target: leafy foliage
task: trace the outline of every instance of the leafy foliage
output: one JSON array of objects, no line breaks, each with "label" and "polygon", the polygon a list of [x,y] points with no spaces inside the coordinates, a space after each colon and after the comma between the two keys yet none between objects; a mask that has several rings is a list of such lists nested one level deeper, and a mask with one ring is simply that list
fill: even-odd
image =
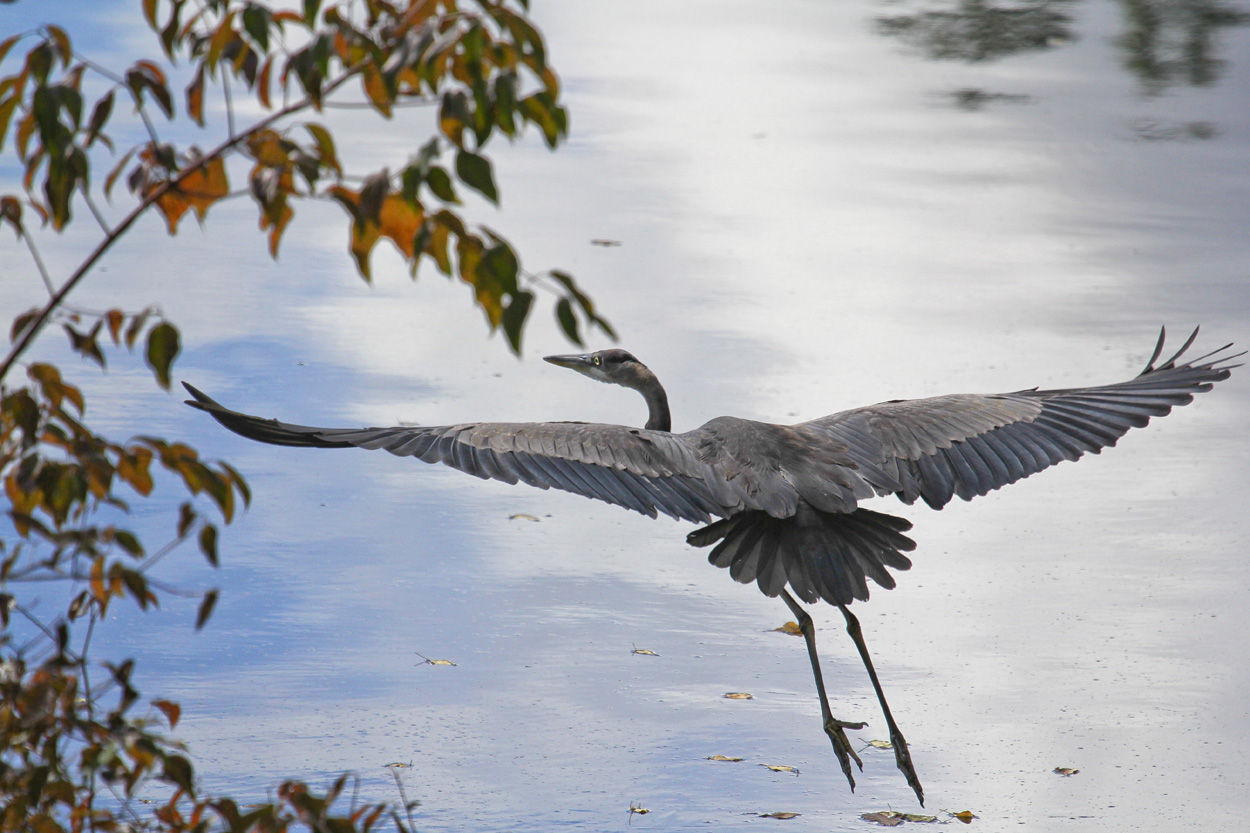
[{"label": "leafy foliage", "polygon": [[[88,312],[68,306],[68,297],[142,215],[154,210],[175,236],[189,213],[205,224],[213,206],[227,199],[250,199],[273,257],[305,200],[330,200],[345,213],[347,247],[363,280],[371,280],[372,253],[384,239],[404,258],[414,279],[424,258],[437,272],[467,285],[491,332],[502,330],[508,347],[517,354],[534,304],[545,292],[565,337],[580,345],[583,326],[614,333],[570,274],[531,274],[501,234],[465,219],[465,200],[498,206],[501,195],[487,148],[497,134],[512,142],[532,128],[552,150],[567,136],[567,116],[542,36],[528,19],[525,0],[304,0],[295,11],[248,0],[138,0],[143,19],[158,41],[160,55],[111,70],[78,53],[65,26],[51,25],[0,39],[0,151],[12,154],[20,173],[20,192],[0,194],[0,221],[29,252],[49,294],[47,302],[13,319],[10,349],[0,364],[0,477],[8,503],[0,553],[0,831],[122,830],[200,831],[369,830],[386,821],[404,830],[412,804],[401,794],[401,805],[333,808],[347,780],[318,795],[299,782],[286,782],[272,803],[243,811],[232,799],[202,796],[185,750],[162,733],[180,721],[179,705],[157,698],[141,716],[132,660],[106,665],[103,680],[89,658],[92,635],[113,604],[152,609],[171,591],[152,571],[168,554],[190,540],[213,568],[219,564],[218,523],[230,523],[251,498],[245,480],[227,463],[205,461],[188,444],[147,435],[116,443],[89,427],[84,393],[49,362],[19,363],[41,334],[58,324],[73,351],[101,368],[139,352],[160,387],[168,389],[182,336],[157,308]],[[334,106],[365,106],[386,120],[409,108],[426,108],[431,135],[408,158],[377,172],[355,172],[319,115]],[[97,246],[58,285],[46,270],[36,242],[70,227],[85,208],[101,228]],[[155,547],[124,525],[132,500],[151,496],[158,487],[184,491],[166,541]],[[65,607],[50,614],[37,611],[26,588],[50,586],[68,587]],[[162,138],[164,124],[190,120],[205,133],[202,144],[177,145]],[[133,803],[150,781],[165,782],[174,792],[142,817]],[[251,96],[262,113],[252,124],[236,126],[234,96]],[[130,208],[110,226],[97,204],[127,194]],[[200,591],[197,630],[211,618],[218,591]],[[213,118],[205,100],[221,94],[225,119]],[[191,80],[181,92],[171,84],[175,66]],[[119,147],[137,128],[143,141]]]}]

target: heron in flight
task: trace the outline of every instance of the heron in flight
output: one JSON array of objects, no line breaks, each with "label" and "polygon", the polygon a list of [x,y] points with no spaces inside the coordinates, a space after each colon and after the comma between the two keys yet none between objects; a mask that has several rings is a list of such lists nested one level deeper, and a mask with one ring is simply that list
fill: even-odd
[{"label": "heron in flight", "polygon": [[896,585],[890,570],[908,570],[914,542],[903,534],[912,527],[907,520],[860,507],[859,501],[892,494],[910,505],[918,499],[939,510],[956,495],[967,501],[1057,464],[1115,444],[1129,430],[1185,404],[1231,374],[1231,344],[1197,358],[1180,361],[1198,334],[1197,328],[1178,352],[1162,364],[1163,332],[1145,369],[1130,381],[1091,387],[984,395],[966,394],[884,402],[788,426],[720,416],[687,433],[672,433],[666,393],[653,372],[622,348],[545,359],[599,381],[635,389],[644,397],[650,414],[644,428],[575,422],[461,424],[435,427],[323,428],[291,424],[231,411],[190,385],[188,404],[208,413],[229,430],[251,439],[282,446],[378,449],[452,467],[481,478],[565,490],[656,517],[658,513],[706,525],[686,536],[693,547],[713,546],[708,559],[743,584],[755,583],[769,597],[780,597],[793,613],[804,636],[821,707],[823,725],[853,791],[852,762],[863,768],[843,730],[865,726],[833,718],[821,674],[812,620],[800,603],[823,600],[841,610],[881,706],[899,768],[923,805],[923,792],[905,740],[891,714],[850,603],[869,599],[868,579],[888,590]]}]

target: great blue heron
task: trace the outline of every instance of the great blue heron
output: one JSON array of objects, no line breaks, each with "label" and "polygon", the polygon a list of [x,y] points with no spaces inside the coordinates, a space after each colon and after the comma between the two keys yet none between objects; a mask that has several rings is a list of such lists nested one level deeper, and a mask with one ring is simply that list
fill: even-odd
[{"label": "great blue heron", "polygon": [[939,510],[956,495],[967,501],[1054,465],[1112,445],[1131,427],[1141,427],[1229,376],[1232,344],[1181,364],[1176,363],[1197,337],[1197,329],[1174,356],[1156,367],[1165,340],[1163,331],[1145,369],[1131,381],[1093,387],[987,395],[950,395],[917,400],[895,400],[787,426],[721,416],[688,433],[673,434],[666,393],[654,374],[625,349],[545,358],[599,381],[637,389],[646,400],[650,414],[644,428],[575,422],[458,424],[453,426],[332,429],[294,425],[231,411],[185,382],[194,400],[187,401],[243,437],[278,445],[326,448],[360,447],[447,465],[482,478],[565,490],[657,517],[657,512],[708,525],[689,534],[686,541],[698,548],[716,544],[708,559],[742,583],[755,582],[768,597],[781,597],[795,616],[804,635],[822,711],[823,725],[852,789],[855,785],[850,760],[863,768],[843,729],[864,727],[833,718],[825,691],[810,617],[794,596],[810,604],[821,599],[840,608],[881,705],[898,765],[923,805],[923,792],[903,736],[892,717],[856,618],[847,607],[854,599],[868,600],[867,578],[888,590],[896,583],[886,568],[908,570],[914,542],[902,534],[912,526],[907,520],[858,507],[862,499],[893,494],[909,505],[919,498]]}]

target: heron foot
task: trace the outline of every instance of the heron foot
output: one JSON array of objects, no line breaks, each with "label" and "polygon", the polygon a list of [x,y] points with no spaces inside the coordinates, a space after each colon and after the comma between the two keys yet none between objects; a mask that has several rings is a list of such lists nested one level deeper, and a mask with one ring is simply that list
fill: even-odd
[{"label": "heron foot", "polygon": [[896,765],[905,776],[908,783],[916,795],[920,805],[924,805],[923,788],[913,765],[908,746],[891,713],[885,695],[870,658],[859,621],[845,605],[839,605],[847,624],[847,631],[855,644],[876,694],[888,727],[892,747],[895,751]]},{"label": "heron foot", "polygon": [[904,774],[908,784],[914,791],[920,804],[924,805],[923,787],[920,782],[912,761],[906,740],[896,725],[892,725],[890,729],[890,739],[895,755],[897,768]]},{"label": "heron foot", "polygon": [[844,721],[828,716],[824,720],[824,730],[830,739],[835,753],[852,792],[854,792],[856,786],[851,765],[852,759],[862,773],[863,763],[851,745],[845,733],[844,729],[852,729],[857,730],[865,728],[867,724],[862,722],[857,723]]}]

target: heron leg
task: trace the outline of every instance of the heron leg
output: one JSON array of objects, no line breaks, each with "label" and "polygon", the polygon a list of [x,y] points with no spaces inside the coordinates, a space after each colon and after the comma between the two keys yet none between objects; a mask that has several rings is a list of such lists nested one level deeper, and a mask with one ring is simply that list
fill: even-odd
[{"label": "heron leg", "polygon": [[924,802],[923,789],[915,770],[906,741],[893,718],[867,649],[863,636],[859,621],[845,605],[838,605],[845,618],[848,632],[855,644],[872,683],[884,715],[889,731],[890,740],[895,754],[897,767],[905,776],[922,806]]},{"label": "heron leg", "polygon": [[856,788],[850,761],[853,760],[862,772],[863,766],[862,762],[852,747],[845,733],[844,728],[861,729],[867,724],[844,722],[833,717],[827,697],[815,642],[815,632],[814,625],[808,613],[784,588],[780,595],[794,615],[805,640],[820,702],[824,730],[832,742],[833,748],[852,791]]}]

